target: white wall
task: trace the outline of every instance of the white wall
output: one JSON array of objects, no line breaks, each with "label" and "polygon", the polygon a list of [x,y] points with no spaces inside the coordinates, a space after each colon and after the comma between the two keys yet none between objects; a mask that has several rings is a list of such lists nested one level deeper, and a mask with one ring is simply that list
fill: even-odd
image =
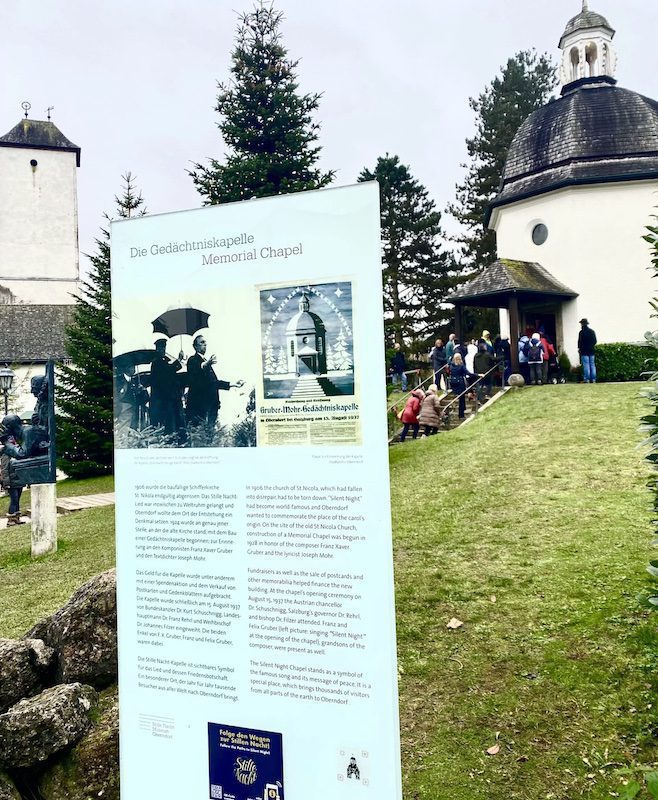
[{"label": "white wall", "polygon": [[[72,302],[70,295],[76,291],[79,268],[76,175],[76,156],[72,152],[39,150],[24,148],[0,147],[0,283],[15,294],[18,302],[37,304],[67,304]],[[29,163],[33,159],[38,162],[35,169]],[[37,277],[42,280],[24,280]]]},{"label": "white wall", "polygon": [[[645,331],[658,327],[656,320],[651,320],[649,301],[658,294],[658,281],[651,279],[649,245],[642,239],[648,224],[656,224],[651,215],[658,212],[658,180],[568,188],[499,208],[494,211],[490,225],[496,232],[498,257],[538,262],[556,278],[580,295],[575,300],[564,304],[562,317],[565,349],[573,363],[577,363],[577,341],[580,318],[586,317],[595,331],[599,342],[642,341]],[[532,227],[541,222],[548,227],[548,238],[543,245],[536,246],[531,239]]]}]

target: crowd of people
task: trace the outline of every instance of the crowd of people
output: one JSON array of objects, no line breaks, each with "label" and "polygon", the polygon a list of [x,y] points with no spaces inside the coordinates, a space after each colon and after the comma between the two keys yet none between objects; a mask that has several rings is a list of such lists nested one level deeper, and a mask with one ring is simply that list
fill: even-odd
[{"label": "crowd of people", "polygon": [[[404,442],[411,430],[414,440],[423,426],[423,437],[437,432],[440,424],[439,390],[453,393],[457,398],[459,419],[464,419],[468,390],[472,385],[479,402],[489,399],[492,393],[494,376],[503,378],[505,384],[512,371],[512,354],[509,336],[496,336],[493,342],[489,330],[484,330],[480,338],[461,343],[453,332],[445,343],[439,337],[428,356],[433,374],[433,381],[426,394],[420,387],[412,391],[398,416],[403,425],[400,440]],[[564,382],[556,346],[541,325],[538,329],[528,327],[517,341],[519,370],[527,385],[538,385],[550,382]],[[582,329],[577,343],[583,371],[583,378],[586,383],[597,381],[594,354],[596,335],[584,317],[580,322]],[[401,349],[397,348],[391,367],[394,378],[406,390],[405,360]]]}]

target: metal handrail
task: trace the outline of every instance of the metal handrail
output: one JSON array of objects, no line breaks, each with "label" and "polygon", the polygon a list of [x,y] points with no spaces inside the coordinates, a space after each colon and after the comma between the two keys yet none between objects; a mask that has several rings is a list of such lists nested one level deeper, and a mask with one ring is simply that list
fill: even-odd
[{"label": "metal handrail", "polygon": [[[443,413],[446,417],[451,407],[463,396],[472,391],[475,386],[486,378],[491,373],[498,369],[502,364],[503,368],[503,377],[501,383],[502,384],[501,388],[504,388],[504,360],[500,360],[495,363],[493,367],[474,381],[468,386],[466,387],[464,391],[457,395],[444,406]],[[476,399],[475,414],[478,410],[477,394]]]},{"label": "metal handrail", "polygon": [[417,388],[422,388],[425,383],[430,382],[430,385],[435,382],[434,380],[436,373],[441,373],[448,369],[449,364],[448,363],[435,372],[433,370],[431,376],[424,380],[417,386],[412,389],[388,407],[387,412],[388,413],[392,412],[395,408],[403,402],[406,403],[406,401]]}]

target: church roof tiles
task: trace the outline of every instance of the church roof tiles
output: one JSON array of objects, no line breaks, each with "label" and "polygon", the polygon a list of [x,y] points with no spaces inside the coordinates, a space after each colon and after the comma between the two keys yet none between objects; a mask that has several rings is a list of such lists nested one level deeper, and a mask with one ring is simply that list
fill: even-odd
[{"label": "church roof tiles", "polygon": [[563,297],[574,297],[578,294],[560,282],[538,263],[509,259],[498,259],[488,266],[475,278],[456,290],[446,300],[452,303],[481,298],[493,295],[526,293],[531,294],[544,294]]},{"label": "church roof tiles", "polygon": [[22,120],[4,136],[0,136],[0,146],[9,147],[20,147],[32,149],[61,150],[75,153],[77,166],[80,166],[80,148],[69,140],[51,121],[34,120],[26,118]]}]

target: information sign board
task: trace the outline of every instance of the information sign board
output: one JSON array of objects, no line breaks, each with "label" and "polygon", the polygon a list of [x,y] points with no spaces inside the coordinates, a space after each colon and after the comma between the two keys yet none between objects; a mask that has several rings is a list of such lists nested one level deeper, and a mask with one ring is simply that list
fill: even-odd
[{"label": "information sign board", "polygon": [[115,439],[122,800],[216,798],[224,800],[336,800],[356,797],[398,800],[401,796],[396,656],[384,369],[378,186],[370,183],[114,222],[111,231],[112,294],[115,388]]}]

